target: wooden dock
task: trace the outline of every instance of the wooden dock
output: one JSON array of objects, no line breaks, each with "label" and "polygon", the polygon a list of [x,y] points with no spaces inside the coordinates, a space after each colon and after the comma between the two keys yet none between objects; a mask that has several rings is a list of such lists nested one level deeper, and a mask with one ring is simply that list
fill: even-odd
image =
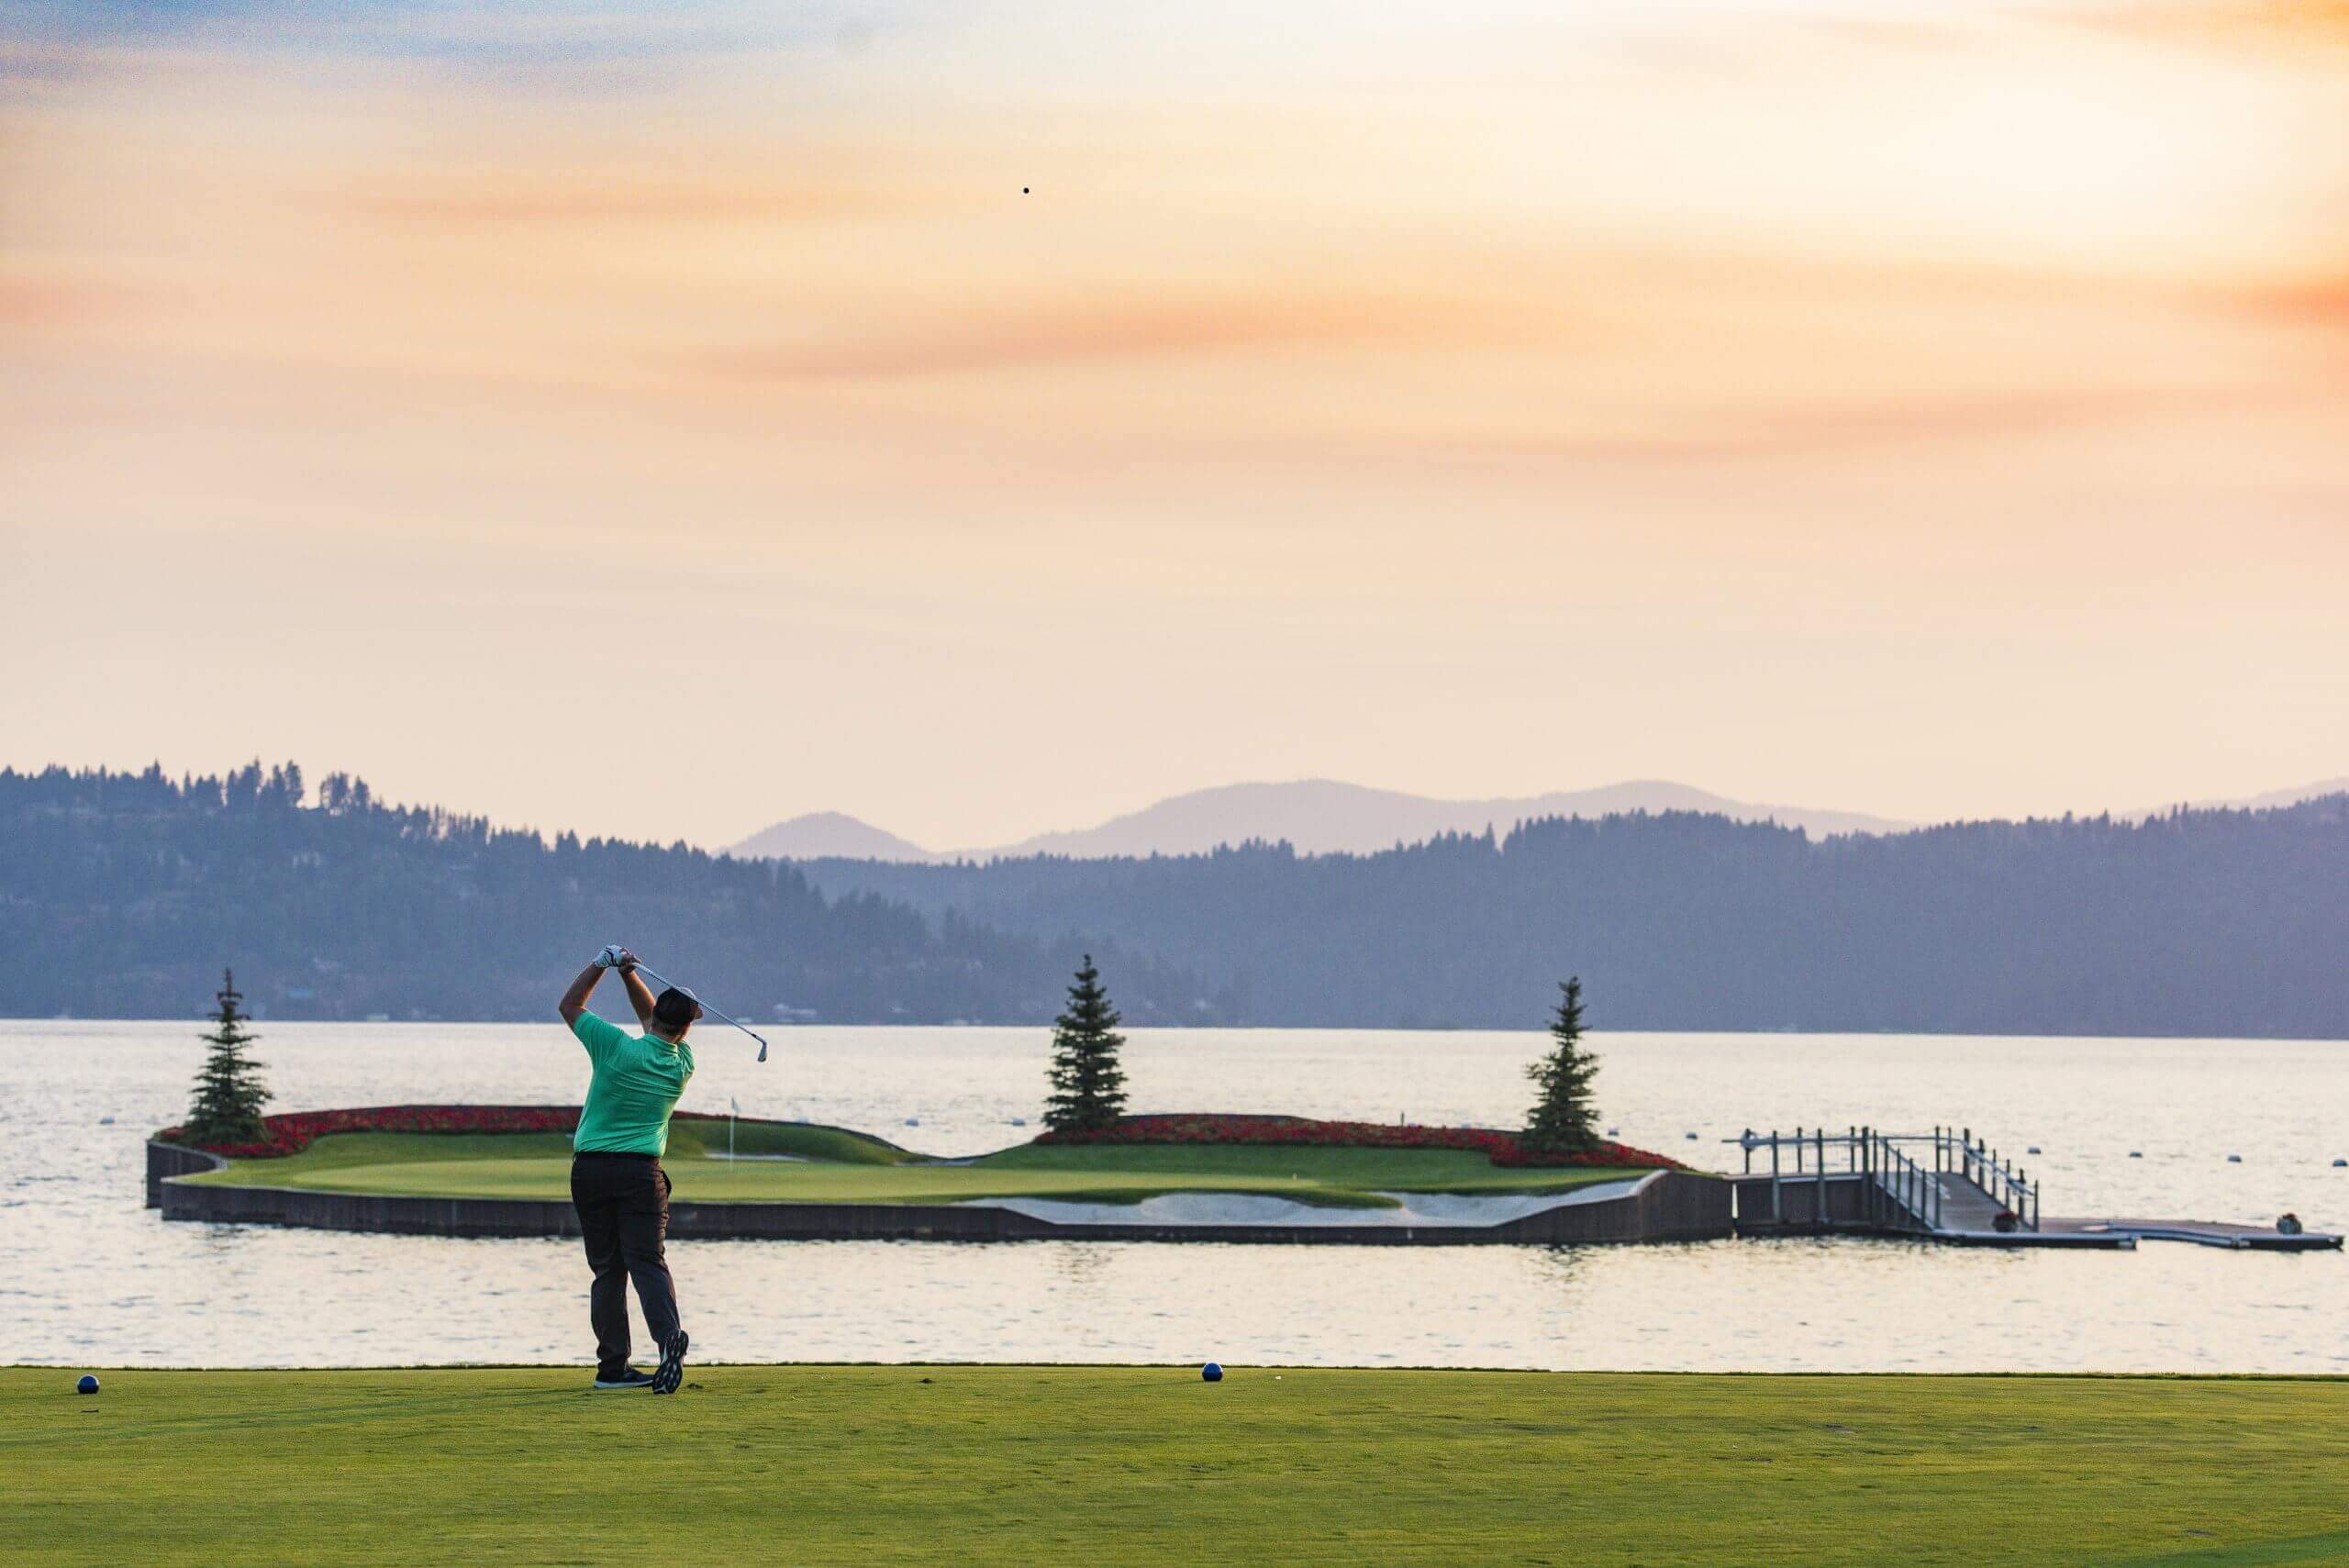
[{"label": "wooden dock", "polygon": [[2338,1234],[2305,1231],[2290,1233],[2248,1225],[2188,1220],[2121,1218],[2104,1219],[2052,1218],[2044,1222],[2045,1234],[2094,1238],[2121,1234],[2138,1240],[2177,1241],[2235,1250],[2299,1251],[2343,1249],[2343,1238]]},{"label": "wooden dock", "polygon": [[1901,1135],[1853,1127],[1836,1134],[1821,1129],[1760,1134],[1749,1130],[1732,1141],[1743,1151],[1744,1171],[1733,1177],[1735,1230],[1741,1236],[1841,1233],[1903,1237],[1962,1246],[2133,1250],[2141,1240],[2169,1240],[2244,1251],[2299,1251],[2342,1249],[2341,1235],[2200,1220],[2042,1218],[2039,1184],[1966,1129],[1937,1128],[1928,1135]]}]

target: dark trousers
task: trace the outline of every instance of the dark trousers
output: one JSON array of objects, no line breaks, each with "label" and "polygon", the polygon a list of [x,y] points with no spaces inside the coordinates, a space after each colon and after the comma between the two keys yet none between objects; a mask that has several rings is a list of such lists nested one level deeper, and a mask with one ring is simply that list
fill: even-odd
[{"label": "dark trousers", "polygon": [[680,1328],[674,1286],[663,1255],[671,1183],[656,1157],[585,1151],[573,1157],[572,1192],[594,1278],[591,1292],[591,1319],[597,1341],[599,1376],[617,1376],[628,1368],[631,1347],[625,1289],[632,1278],[646,1325],[659,1346]]}]

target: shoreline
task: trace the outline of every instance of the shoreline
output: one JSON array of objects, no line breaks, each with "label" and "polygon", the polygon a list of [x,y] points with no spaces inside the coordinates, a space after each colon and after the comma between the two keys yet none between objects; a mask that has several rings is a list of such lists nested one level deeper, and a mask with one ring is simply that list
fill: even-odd
[{"label": "shoreline", "polygon": [[[1359,1373],[1480,1378],[1721,1380],[1787,1382],[2077,1382],[2109,1384],[2241,1383],[2349,1385],[2349,1373],[2026,1370],[1881,1371],[1568,1368],[1423,1363],[1271,1362],[1225,1362],[1228,1373]],[[231,1373],[254,1376],[365,1375],[407,1373],[573,1372],[594,1365],[592,1351],[571,1361],[462,1361],[438,1362],[326,1363],[275,1365],[105,1363],[67,1361],[0,1362],[0,1376],[87,1371],[106,1375]],[[932,1370],[1081,1372],[1163,1371],[1195,1373],[1188,1361],[892,1360],[696,1360],[691,1363],[697,1371],[869,1371],[882,1373]]]}]

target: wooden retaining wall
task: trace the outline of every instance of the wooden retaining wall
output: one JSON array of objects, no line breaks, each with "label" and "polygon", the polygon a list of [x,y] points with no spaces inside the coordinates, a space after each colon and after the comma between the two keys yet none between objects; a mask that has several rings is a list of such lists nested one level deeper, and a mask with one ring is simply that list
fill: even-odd
[{"label": "wooden retaining wall", "polygon": [[169,1177],[203,1173],[226,1167],[228,1162],[221,1157],[150,1140],[147,1146],[146,1180],[146,1207],[152,1208],[163,1207],[164,1182]]},{"label": "wooden retaining wall", "polygon": [[[985,1205],[932,1205],[673,1202],[669,1235],[674,1239],[942,1240],[973,1242],[1052,1240],[1270,1244],[1592,1244],[1717,1239],[1731,1235],[1731,1187],[1722,1178],[1662,1171],[1622,1197],[1561,1207],[1494,1226],[1062,1224]],[[391,1196],[190,1183],[171,1179],[223,1164],[215,1156],[150,1142],[149,1200],[166,1220],[275,1225],[325,1229],[467,1237],[575,1237],[580,1232],[570,1203],[557,1200]]]},{"label": "wooden retaining wall", "polygon": [[1740,1234],[1763,1234],[1782,1230],[1851,1229],[1883,1231],[1893,1229],[1866,1211],[1864,1177],[1856,1173],[1832,1173],[1822,1182],[1815,1173],[1776,1180],[1765,1175],[1728,1177],[1723,1184],[1735,1189],[1735,1227]]}]

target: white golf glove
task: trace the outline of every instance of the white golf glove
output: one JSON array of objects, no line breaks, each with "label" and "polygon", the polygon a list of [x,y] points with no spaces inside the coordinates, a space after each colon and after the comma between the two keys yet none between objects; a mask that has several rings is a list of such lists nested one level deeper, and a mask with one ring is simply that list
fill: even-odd
[{"label": "white golf glove", "polygon": [[595,966],[602,969],[631,967],[635,962],[633,954],[624,947],[614,943],[603,948],[595,960]]}]

